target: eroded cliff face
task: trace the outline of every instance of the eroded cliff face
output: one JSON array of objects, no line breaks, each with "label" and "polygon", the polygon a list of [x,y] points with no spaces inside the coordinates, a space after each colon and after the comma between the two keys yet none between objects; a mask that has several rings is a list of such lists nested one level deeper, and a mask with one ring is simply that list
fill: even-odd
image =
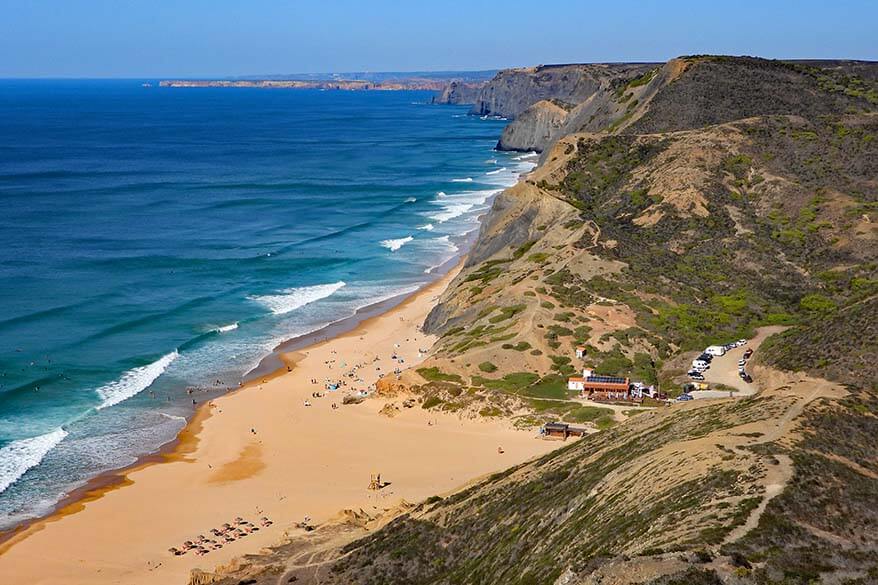
[{"label": "eroded cliff face", "polygon": [[551,101],[542,100],[526,109],[515,121],[506,126],[497,144],[497,150],[516,151],[531,151],[542,152],[557,132],[563,125],[568,113],[567,109]]},{"label": "eroded cliff face", "polygon": [[432,103],[436,104],[457,105],[470,105],[475,103],[478,98],[479,93],[485,84],[483,83],[471,83],[459,81],[452,81],[437,95],[433,97]]},{"label": "eroded cliff face", "polygon": [[553,100],[574,106],[581,103],[603,87],[611,84],[613,80],[634,77],[655,66],[654,64],[572,64],[542,66],[527,68],[510,69],[501,71],[481,89],[472,110],[475,114],[516,118],[532,105],[543,100]]}]

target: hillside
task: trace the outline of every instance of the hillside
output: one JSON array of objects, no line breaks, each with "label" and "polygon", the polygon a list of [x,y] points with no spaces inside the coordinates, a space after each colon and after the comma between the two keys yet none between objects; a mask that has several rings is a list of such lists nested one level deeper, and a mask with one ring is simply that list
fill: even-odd
[{"label": "hillside", "polygon": [[[277,550],[196,582],[412,583],[705,584],[875,583],[878,579],[878,366],[878,306],[878,92],[867,65],[788,63],[749,58],[699,56],[676,59],[662,66],[632,66],[625,75],[582,91],[572,105],[559,95],[542,95],[530,104],[503,97],[523,122],[526,109],[543,99],[568,113],[551,124],[540,166],[496,199],[464,268],[428,317],[424,330],[442,336],[424,366],[380,387],[387,397],[416,394],[422,408],[459,412],[463,416],[506,417],[524,429],[559,418],[601,430],[541,458],[475,483],[463,490],[373,518],[351,515],[310,537],[297,533]],[[677,395],[686,379],[686,364],[705,346],[785,328],[760,347],[753,367],[755,396],[690,402],[646,411],[587,405],[570,399],[565,379],[585,365],[600,374],[628,376]],[[569,79],[553,87],[569,98],[580,85]],[[583,361],[573,358],[576,345],[586,349]],[[536,76],[539,68],[514,75]]]}]

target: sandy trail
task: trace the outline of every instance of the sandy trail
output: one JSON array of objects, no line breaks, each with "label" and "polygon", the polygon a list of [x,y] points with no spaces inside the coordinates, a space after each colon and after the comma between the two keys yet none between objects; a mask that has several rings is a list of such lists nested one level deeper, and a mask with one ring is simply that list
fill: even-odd
[{"label": "sandy trail", "polygon": [[[31,527],[0,546],[0,574],[4,583],[50,584],[160,584],[187,583],[190,568],[211,569],[245,553],[253,553],[278,541],[288,527],[308,516],[314,524],[329,519],[343,508],[361,508],[373,514],[396,505],[403,499],[411,502],[455,489],[466,482],[556,448],[562,443],[535,440],[534,433],[515,431],[505,422],[463,421],[454,416],[405,407],[392,420],[378,414],[386,400],[370,399],[359,405],[342,405],[342,392],[328,393],[324,398],[312,398],[327,378],[338,379],[356,363],[365,364],[356,372],[362,383],[348,377],[346,390],[364,388],[385,373],[417,363],[420,349],[429,347],[434,341],[417,330],[438,295],[451,279],[452,273],[386,314],[367,320],[352,332],[289,356],[295,363],[293,371],[215,400],[197,438],[185,447],[192,451],[167,463],[148,465],[127,474],[126,486],[101,493],[96,499],[72,506]],[[191,552],[177,558],[167,551],[208,532],[240,516],[258,525],[264,515],[275,523],[200,557]],[[388,486],[377,492],[367,490],[371,473],[379,473]],[[390,359],[395,350],[404,363]]]}]

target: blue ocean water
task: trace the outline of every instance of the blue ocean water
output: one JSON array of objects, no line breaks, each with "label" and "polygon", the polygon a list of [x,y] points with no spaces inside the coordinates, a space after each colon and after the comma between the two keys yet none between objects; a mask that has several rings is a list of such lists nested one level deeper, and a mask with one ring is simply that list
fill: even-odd
[{"label": "blue ocean water", "polygon": [[532,157],[492,151],[504,122],[467,116],[466,107],[430,106],[428,92],[339,92],[239,89],[188,89],[144,88],[139,81],[0,81],[0,528],[49,511],[65,493],[101,472],[127,465],[175,437],[193,408],[187,388],[232,387],[280,342],[354,314],[359,308],[423,287],[437,267],[455,257],[496,193],[530,166]]}]

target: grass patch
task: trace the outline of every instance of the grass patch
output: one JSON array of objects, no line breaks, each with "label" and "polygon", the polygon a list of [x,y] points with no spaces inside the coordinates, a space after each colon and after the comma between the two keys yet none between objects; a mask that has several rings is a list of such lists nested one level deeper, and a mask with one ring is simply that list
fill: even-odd
[{"label": "grass patch", "polygon": [[432,367],[428,368],[420,368],[416,370],[418,374],[426,380],[432,382],[451,382],[459,384],[463,383],[462,378],[456,374],[447,374],[442,372],[436,367]]}]

